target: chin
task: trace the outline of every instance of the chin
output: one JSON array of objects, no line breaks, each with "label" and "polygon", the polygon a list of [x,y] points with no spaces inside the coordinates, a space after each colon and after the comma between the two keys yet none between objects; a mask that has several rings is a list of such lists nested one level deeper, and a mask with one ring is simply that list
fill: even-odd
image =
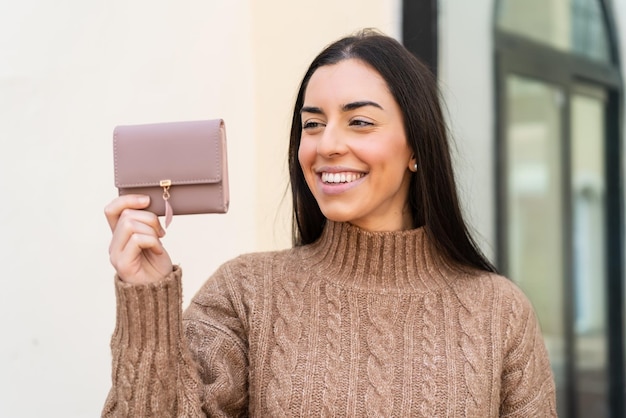
[{"label": "chin", "polygon": [[329,220],[335,222],[350,222],[354,220],[354,217],[348,214],[335,211],[324,211],[322,208],[322,214]]}]

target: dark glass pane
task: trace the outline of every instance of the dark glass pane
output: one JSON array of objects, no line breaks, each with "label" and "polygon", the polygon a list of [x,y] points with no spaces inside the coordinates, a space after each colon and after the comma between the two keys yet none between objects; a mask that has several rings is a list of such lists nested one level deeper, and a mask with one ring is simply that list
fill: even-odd
[{"label": "dark glass pane", "polygon": [[608,32],[599,0],[499,0],[497,10],[497,27],[502,30],[525,37],[537,42],[545,44],[554,48],[584,56],[595,61],[606,62],[610,61]]},{"label": "dark glass pane", "polygon": [[597,0],[572,0],[572,48],[574,53],[585,56],[596,61],[610,62],[609,44],[606,27],[601,6]]}]

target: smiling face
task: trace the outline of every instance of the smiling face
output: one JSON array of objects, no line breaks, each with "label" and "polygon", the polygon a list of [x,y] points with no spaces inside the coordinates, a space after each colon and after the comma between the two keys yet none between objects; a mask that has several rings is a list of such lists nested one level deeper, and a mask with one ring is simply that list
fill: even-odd
[{"label": "smiling face", "polygon": [[348,59],[335,64],[318,68],[309,80],[301,113],[302,132],[298,158],[308,185],[325,217],[333,221],[348,222],[370,231],[390,231],[413,228],[413,223],[407,202],[411,171],[415,161],[406,139],[401,110],[391,94],[384,79],[374,70],[360,60]]}]

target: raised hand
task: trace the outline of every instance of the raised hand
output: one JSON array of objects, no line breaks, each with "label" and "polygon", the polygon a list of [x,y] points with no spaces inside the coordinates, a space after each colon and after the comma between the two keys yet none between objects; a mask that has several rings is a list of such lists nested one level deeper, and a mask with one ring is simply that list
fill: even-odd
[{"label": "raised hand", "polygon": [[104,208],[105,215],[113,234],[109,249],[110,260],[118,275],[123,281],[134,284],[142,284],[154,282],[162,279],[172,271],[172,263],[168,254],[162,245],[161,238],[166,234],[157,217],[154,213],[144,210],[149,204],[149,197],[142,195],[124,195],[115,199]]}]

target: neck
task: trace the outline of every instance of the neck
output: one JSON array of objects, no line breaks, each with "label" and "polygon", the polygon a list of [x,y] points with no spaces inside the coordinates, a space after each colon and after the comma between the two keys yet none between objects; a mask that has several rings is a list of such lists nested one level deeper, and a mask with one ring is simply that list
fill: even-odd
[{"label": "neck", "polygon": [[444,270],[450,270],[450,266],[444,261],[428,238],[424,228],[419,228],[401,231],[385,232],[366,231],[352,224],[328,221],[318,241],[306,248],[308,261],[314,263],[312,267],[331,278],[338,286],[362,288],[384,293],[405,292],[421,292],[428,291],[446,284]]}]

